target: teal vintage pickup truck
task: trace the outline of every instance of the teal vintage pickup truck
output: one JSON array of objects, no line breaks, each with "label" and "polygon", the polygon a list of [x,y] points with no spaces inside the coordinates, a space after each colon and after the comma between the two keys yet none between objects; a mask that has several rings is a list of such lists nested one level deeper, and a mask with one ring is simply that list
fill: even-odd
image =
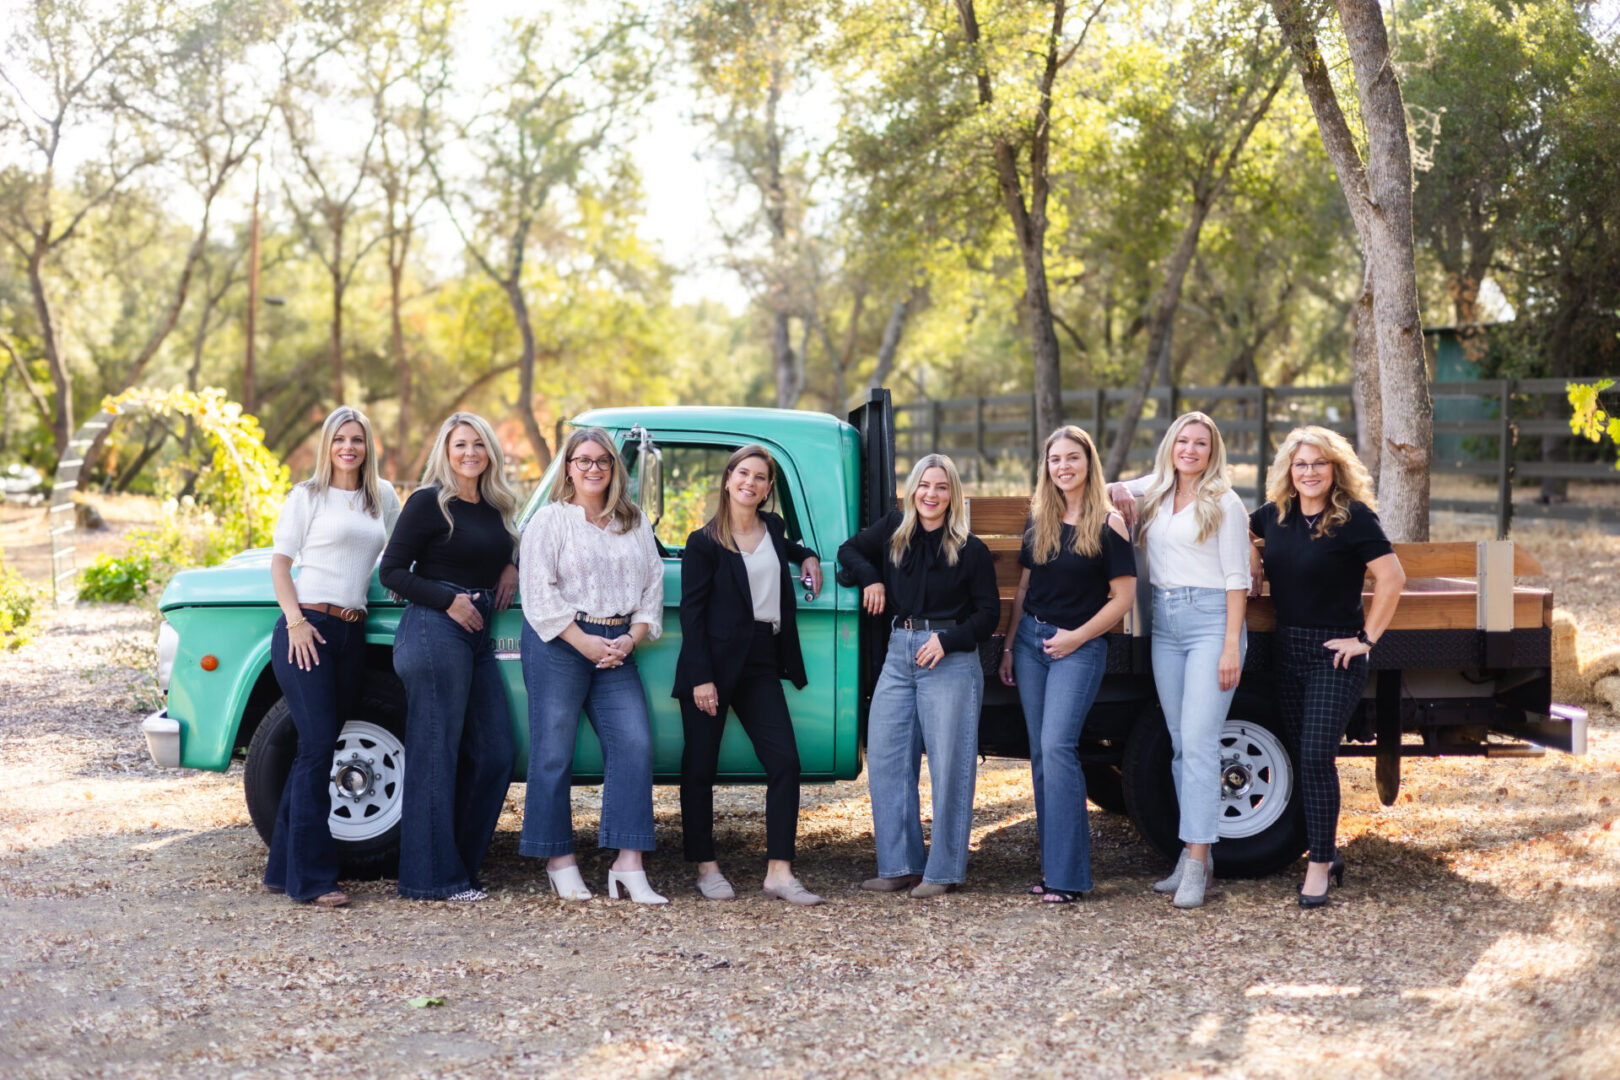
[{"label": "teal vintage pickup truck", "polygon": [[[1550,596],[1515,587],[1512,544],[1403,545],[1409,584],[1396,622],[1372,656],[1376,676],[1341,753],[1378,756],[1380,794],[1393,801],[1403,754],[1525,755],[1545,746],[1584,752],[1585,715],[1550,703]],[[844,422],[826,414],[746,408],[658,407],[595,410],[576,418],[620,438],[638,498],[664,550],[666,614],[662,639],[638,653],[651,710],[656,780],[677,781],[682,744],[679,710],[669,693],[679,646],[680,557],[687,530],[705,517],[725,460],[739,446],[755,441],[769,447],[782,467],[777,497],[789,531],[830,565],[841,542],[895,505],[895,442],[888,390],[877,390]],[[267,550],[257,548],[216,567],[179,573],[162,595],[158,674],[168,705],[142,724],[152,756],[162,766],[223,770],[245,750],[244,791],[253,823],[267,840],[297,739],[268,660],[276,614]],[[1250,604],[1250,657],[1223,736],[1222,874],[1263,875],[1287,865],[1305,850],[1295,774],[1269,687],[1270,600]],[[331,825],[351,877],[389,873],[396,857],[403,783],[404,696],[391,666],[391,642],[403,605],[373,579],[367,620],[368,672],[355,715],[345,724],[333,757]],[[1110,636],[1108,678],[1088,721],[1081,753],[1092,800],[1107,810],[1129,812],[1143,838],[1170,857],[1179,849],[1169,738],[1156,702],[1148,646],[1150,603],[1141,603]],[[798,603],[808,686],[787,692],[806,781],[852,780],[861,770],[865,714],[886,627],[860,613],[859,590],[847,578]],[[1016,551],[1026,501],[988,497],[969,501],[970,526],[993,548],[1006,611],[1017,578]],[[1017,695],[993,677],[1000,637],[982,651],[987,675],[980,741],[986,755],[1028,756]],[[518,744],[513,781],[525,779],[528,700],[517,657],[521,610],[497,614],[494,629]],[[733,717],[722,745],[722,780],[745,783],[763,778],[750,746]],[[582,724],[574,769],[579,784],[601,779],[601,751],[588,724]],[[521,512],[525,521],[543,497],[538,493]]]}]

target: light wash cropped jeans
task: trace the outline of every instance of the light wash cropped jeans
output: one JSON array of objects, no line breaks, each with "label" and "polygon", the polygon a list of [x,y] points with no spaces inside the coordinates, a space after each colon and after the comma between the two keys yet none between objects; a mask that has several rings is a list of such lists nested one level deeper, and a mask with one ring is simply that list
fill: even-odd
[{"label": "light wash cropped jeans", "polygon": [[[926,883],[949,884],[964,882],[971,832],[978,746],[978,730],[984,678],[978,651],[948,652],[933,669],[917,666],[914,656],[931,634],[895,628],[872,700],[868,719],[867,760],[879,877],[890,878],[921,874]],[[933,814],[930,846],[925,853],[920,816],[920,757],[927,751]]]},{"label": "light wash cropped jeans", "polygon": [[[1219,840],[1220,790],[1220,735],[1236,689],[1220,691],[1218,668],[1225,641],[1228,593],[1221,588],[1155,588],[1151,643],[1154,680],[1173,746],[1172,771],[1180,812],[1179,837],[1185,844],[1213,844]],[[1248,646],[1245,628],[1239,632],[1240,664]]]},{"label": "light wash cropped jeans", "polygon": [[1093,888],[1086,786],[1078,754],[1080,735],[1105,673],[1108,648],[1106,638],[1094,638],[1061,659],[1052,659],[1044,650],[1044,644],[1061,629],[1025,613],[1014,637],[1014,674],[1028,734],[1043,883],[1047,888],[1085,893]]}]

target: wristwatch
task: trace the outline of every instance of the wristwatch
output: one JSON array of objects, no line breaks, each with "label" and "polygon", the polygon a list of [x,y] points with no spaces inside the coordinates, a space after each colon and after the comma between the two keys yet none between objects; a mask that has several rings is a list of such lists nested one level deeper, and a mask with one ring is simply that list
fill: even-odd
[{"label": "wristwatch", "polygon": [[1364,628],[1357,631],[1356,640],[1371,647],[1375,645],[1375,642],[1369,638]]}]

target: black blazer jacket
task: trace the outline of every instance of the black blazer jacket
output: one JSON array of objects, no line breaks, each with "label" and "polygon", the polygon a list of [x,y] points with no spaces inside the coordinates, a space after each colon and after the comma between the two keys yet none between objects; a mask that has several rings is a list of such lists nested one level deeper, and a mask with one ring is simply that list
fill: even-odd
[{"label": "black blazer jacket", "polygon": [[[753,600],[742,554],[725,549],[701,529],[690,533],[682,558],[682,594],[679,608],[682,638],[672,696],[685,699],[701,684],[714,682],[723,700],[727,698],[741,676],[754,631]],[[781,626],[777,639],[780,676],[802,689],[807,680],[796,624],[796,583],[790,579],[789,562],[798,563],[816,554],[797,542],[786,539],[784,519],[775,513],[761,512],[769,540],[774,546],[780,566]]]}]

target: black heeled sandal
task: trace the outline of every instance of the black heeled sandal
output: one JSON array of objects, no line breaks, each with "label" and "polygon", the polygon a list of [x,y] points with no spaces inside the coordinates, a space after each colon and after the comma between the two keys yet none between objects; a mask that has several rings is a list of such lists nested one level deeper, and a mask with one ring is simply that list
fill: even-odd
[{"label": "black heeled sandal", "polygon": [[1041,903],[1054,904],[1069,904],[1086,899],[1090,893],[1076,890],[1065,890],[1043,885],[1041,894]]}]

